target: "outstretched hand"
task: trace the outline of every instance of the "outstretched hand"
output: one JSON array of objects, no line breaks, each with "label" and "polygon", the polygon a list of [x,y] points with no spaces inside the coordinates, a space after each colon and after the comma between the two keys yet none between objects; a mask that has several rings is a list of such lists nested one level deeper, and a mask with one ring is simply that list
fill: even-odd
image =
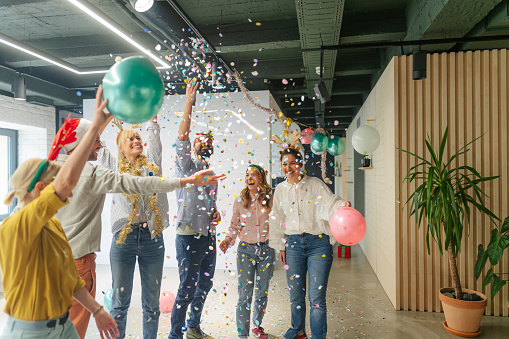
[{"label": "outstretched hand", "polygon": [[192,184],[197,185],[212,185],[216,184],[220,181],[226,179],[226,175],[225,174],[215,175],[207,175],[212,172],[212,169],[205,169],[194,174],[193,178],[194,178]]},{"label": "outstretched hand", "polygon": [[109,339],[109,338],[113,339],[119,337],[118,327],[114,319],[102,308],[95,317],[96,324],[102,339]]},{"label": "outstretched hand", "polygon": [[338,206],[342,207],[352,207],[352,205],[350,201],[345,201]]}]

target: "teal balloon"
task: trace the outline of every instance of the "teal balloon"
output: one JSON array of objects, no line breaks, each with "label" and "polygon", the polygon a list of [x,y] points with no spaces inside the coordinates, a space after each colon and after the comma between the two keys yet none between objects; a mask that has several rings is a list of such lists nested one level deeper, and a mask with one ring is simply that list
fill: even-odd
[{"label": "teal balloon", "polygon": [[328,139],[326,135],[322,133],[316,133],[313,137],[310,144],[311,149],[316,152],[322,152],[326,150],[328,145]]},{"label": "teal balloon", "polygon": [[327,149],[328,153],[329,153],[334,156],[338,156],[342,154],[344,152],[345,148],[345,144],[343,140],[339,137],[337,136],[333,136],[333,138],[329,137],[328,140],[328,144]]},{"label": "teal balloon", "polygon": [[114,290],[110,289],[105,293],[104,300],[104,306],[107,310],[111,310],[112,306],[112,299],[113,291]]},{"label": "teal balloon", "polygon": [[154,65],[148,58],[139,56],[127,58],[113,65],[103,79],[103,99],[108,99],[107,109],[116,118],[121,121],[132,124],[141,123],[149,120],[156,116],[162,105],[164,97],[164,85],[161,77],[158,71]]}]

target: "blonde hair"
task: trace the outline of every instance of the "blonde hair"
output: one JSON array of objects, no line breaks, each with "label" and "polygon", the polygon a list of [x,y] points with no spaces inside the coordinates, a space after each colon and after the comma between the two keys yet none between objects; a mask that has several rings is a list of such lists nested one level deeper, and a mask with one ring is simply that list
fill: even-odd
[{"label": "blonde hair", "polygon": [[[269,208],[270,195],[272,190],[271,186],[267,182],[265,175],[263,175],[259,169],[255,167],[247,167],[249,168],[245,171],[249,170],[253,171],[260,181],[260,185],[259,186],[260,190],[258,193],[258,200],[260,204]],[[250,192],[248,187],[246,187],[242,190],[240,195],[243,203],[244,208],[248,207],[251,200],[250,196]]]},{"label": "blonde hair", "polygon": [[123,146],[127,139],[132,138],[136,135],[141,137],[137,130],[131,129],[126,129],[121,131],[120,131],[117,136],[118,159],[119,160],[126,159],[124,154],[121,150]]},{"label": "blonde hair", "polygon": [[[10,184],[13,189],[6,197],[4,204],[10,205],[15,196],[20,202],[23,201],[28,193],[28,189],[42,161],[46,161],[39,158],[32,158],[27,160],[15,170],[10,179]],[[51,161],[46,169],[43,173],[38,181],[47,184],[51,183],[54,179],[61,167],[62,166],[58,163]]]}]

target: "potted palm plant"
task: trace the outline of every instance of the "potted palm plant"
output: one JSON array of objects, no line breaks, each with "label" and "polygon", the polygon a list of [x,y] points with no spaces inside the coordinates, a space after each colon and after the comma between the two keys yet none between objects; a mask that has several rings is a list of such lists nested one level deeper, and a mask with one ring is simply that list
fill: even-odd
[{"label": "potted palm plant", "polygon": [[485,295],[475,291],[462,288],[457,267],[457,257],[461,250],[461,243],[463,235],[470,227],[470,219],[472,208],[489,216],[492,221],[498,218],[485,206],[484,201],[486,196],[479,184],[498,178],[498,176],[484,177],[475,169],[467,165],[453,166],[453,162],[470,150],[466,148],[481,137],[472,140],[450,157],[445,157],[445,151],[448,134],[447,127],[440,141],[439,149],[433,148],[429,135],[426,140],[426,145],[431,161],[403,149],[397,149],[418,159],[419,163],[409,170],[403,182],[407,181],[412,182],[417,180],[418,186],[410,195],[405,205],[411,202],[409,217],[415,216],[418,227],[424,222],[427,228],[426,239],[428,254],[430,254],[430,237],[437,243],[441,256],[445,247],[449,257],[449,266],[453,284],[453,288],[442,288],[439,295],[446,319],[444,326],[449,332],[462,336],[474,336],[480,333],[479,325],[487,303]]}]

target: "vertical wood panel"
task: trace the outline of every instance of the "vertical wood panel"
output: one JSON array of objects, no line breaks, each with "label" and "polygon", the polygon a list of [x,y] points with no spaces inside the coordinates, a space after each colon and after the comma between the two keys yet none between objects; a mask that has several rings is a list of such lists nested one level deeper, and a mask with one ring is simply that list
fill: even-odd
[{"label": "vertical wood panel", "polygon": [[[406,56],[397,58],[395,65],[395,76],[396,146],[424,156],[429,161],[424,141],[428,134],[435,149],[445,129],[449,127],[449,139],[445,155],[449,156],[470,141],[483,134],[488,133],[472,145],[469,152],[454,162],[453,166],[465,164],[475,167],[484,176],[501,175],[496,181],[482,185],[483,190],[491,197],[485,200],[486,206],[502,219],[509,215],[509,182],[507,165],[509,161],[508,115],[509,77],[509,53],[505,50],[454,53],[428,55],[428,79],[417,82],[412,80],[412,59]],[[438,296],[438,288],[452,286],[446,254],[441,257],[436,243],[431,242],[431,255],[426,254],[425,227],[417,229],[414,218],[408,218],[409,204],[401,211],[402,204],[407,200],[409,195],[420,183],[401,184],[409,168],[415,164],[415,160],[401,152],[396,153],[396,184],[402,191],[396,213],[397,229],[396,234],[398,247],[397,254],[397,308],[407,310],[442,311]],[[463,287],[481,291],[481,282],[486,270],[478,281],[473,277],[478,243],[488,244],[493,225],[488,217],[474,212],[471,216],[470,232],[465,234],[462,244],[462,252],[458,259],[458,268]],[[496,298],[488,303],[486,315],[508,315],[506,304],[509,294],[509,287],[505,286]],[[509,253],[506,253],[496,272],[509,264]],[[488,286],[483,292],[488,295],[492,292]]]}]

